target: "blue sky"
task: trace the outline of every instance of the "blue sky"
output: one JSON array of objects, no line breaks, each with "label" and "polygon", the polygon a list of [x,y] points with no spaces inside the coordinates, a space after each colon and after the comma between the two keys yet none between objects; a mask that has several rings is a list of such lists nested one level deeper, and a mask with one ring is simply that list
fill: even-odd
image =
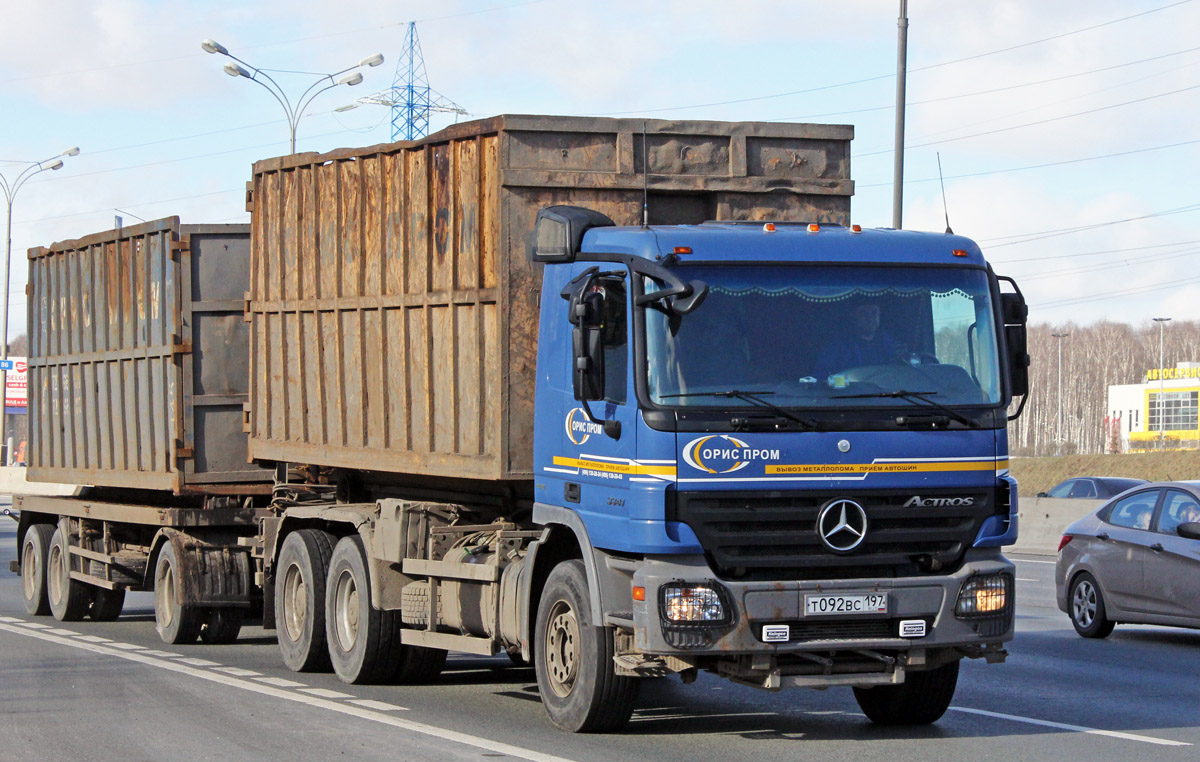
[{"label": "blue sky", "polygon": [[[6,117],[0,131],[0,172],[12,180],[25,160],[43,159],[76,144],[83,150],[58,171],[41,174],[21,189],[14,209],[10,336],[24,331],[25,249],[110,228],[119,208],[127,222],[178,214],[185,223],[246,221],[244,187],[253,161],[288,152],[283,110],[259,86],[221,73],[222,58],[203,53],[199,42],[212,37],[255,67],[332,73],[378,51],[388,59],[355,88],[335,88],[316,99],[299,127],[301,152],[389,141],[389,109],[373,105],[338,114],[332,109],[391,86],[409,20],[417,22],[431,85],[475,116],[514,113],[644,116],[655,118],[806,121],[855,125],[852,218],[865,226],[890,226],[898,0],[593,1],[589,0],[276,1],[223,4],[182,0],[45,0],[7,8],[0,32],[0,97]],[[1016,277],[1029,298],[1034,322],[1117,320],[1144,326],[1153,315],[1200,320],[1200,195],[1195,178],[1200,167],[1200,0],[1029,0],[910,0],[904,227],[936,231],[945,228],[936,157],[940,154],[953,230],[978,240],[999,273]],[[290,92],[304,90],[312,77],[278,75]],[[435,129],[455,117],[434,115]]]}]

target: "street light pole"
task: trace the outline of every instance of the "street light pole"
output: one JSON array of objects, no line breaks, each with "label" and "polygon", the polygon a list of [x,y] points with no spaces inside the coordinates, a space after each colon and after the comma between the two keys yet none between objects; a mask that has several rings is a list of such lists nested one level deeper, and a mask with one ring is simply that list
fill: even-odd
[{"label": "street light pole", "polygon": [[902,230],[902,215],[905,115],[906,85],[906,56],[908,20],[907,15],[907,0],[900,0],[900,15],[898,19],[898,48],[894,161],[893,202],[893,217],[892,228]]},{"label": "street light pole", "polygon": [[12,454],[8,452],[6,434],[7,406],[8,321],[12,238],[12,210],[17,192],[32,177],[42,172],[60,169],[64,165],[63,158],[78,155],[81,150],[77,147],[72,147],[46,160],[35,162],[27,162],[28,166],[23,169],[11,183],[0,172],[0,188],[4,192],[6,203],[6,251],[4,263],[3,292],[3,308],[0,314],[0,358],[4,363],[0,370],[0,432],[0,465],[7,465]]},{"label": "street light pole", "polygon": [[[231,59],[222,68],[229,76],[246,78],[267,90],[283,108],[288,120],[290,136],[290,153],[295,153],[296,135],[300,118],[308,106],[317,95],[340,85],[353,86],[360,84],[363,80],[362,72],[348,73],[364,66],[373,67],[383,64],[384,58],[380,53],[362,59],[355,65],[331,74],[321,74],[299,97],[294,105],[284,90],[265,70],[257,68],[230,53],[224,46],[210,39],[206,39],[201,44],[202,49],[211,54],[220,54]],[[303,72],[286,72],[291,73],[307,73]]]},{"label": "street light pole", "polygon": [[1158,397],[1159,450],[1163,449],[1165,444],[1165,438],[1164,401],[1163,396],[1164,392],[1163,377],[1164,364],[1163,343],[1163,330],[1166,323],[1173,319],[1169,317],[1156,317],[1151,320],[1159,324],[1160,330],[1159,365],[1158,372],[1160,383],[1160,391]]},{"label": "street light pole", "polygon": [[1051,336],[1058,339],[1058,374],[1057,413],[1056,455],[1061,455],[1061,448],[1063,443],[1062,430],[1062,339],[1070,335],[1068,331],[1061,333],[1055,333]]}]

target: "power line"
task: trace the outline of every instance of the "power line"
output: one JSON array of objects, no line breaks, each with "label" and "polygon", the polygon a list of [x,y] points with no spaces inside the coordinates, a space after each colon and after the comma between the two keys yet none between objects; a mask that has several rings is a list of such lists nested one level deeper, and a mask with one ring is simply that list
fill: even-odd
[{"label": "power line", "polygon": [[1025,262],[1093,256],[1114,253],[1120,253],[1132,251],[1139,251],[1154,248],[1162,248],[1195,244],[1200,244],[1200,239],[1162,244],[1157,244],[1135,247],[1069,254],[1044,256],[1005,260],[988,259],[993,264],[1008,264]]},{"label": "power line", "polygon": [[[979,239],[979,243],[1006,240],[1006,243],[991,244],[987,247],[993,249],[1005,246],[1022,244],[1051,237],[1100,228],[1119,224],[1200,210],[1200,204],[1193,204],[1185,206],[1139,216],[1085,225],[1031,233],[1016,234],[985,239]],[[1007,239],[1019,238],[1023,240],[1008,240]]]},{"label": "power line", "polygon": [[1112,262],[1043,271],[1022,276],[1021,281],[1022,283],[1050,278],[1060,278],[1067,275],[1080,274],[1167,260],[1183,256],[1194,255],[1200,249],[1192,248],[1180,252],[1159,253]]},{"label": "power line", "polygon": [[1139,295],[1172,288],[1200,283],[1200,276],[1182,280],[1177,279],[1171,281],[1153,284],[1147,286],[1093,294],[1085,296],[1032,305],[1032,309],[1050,309],[1102,300],[1110,298]]}]

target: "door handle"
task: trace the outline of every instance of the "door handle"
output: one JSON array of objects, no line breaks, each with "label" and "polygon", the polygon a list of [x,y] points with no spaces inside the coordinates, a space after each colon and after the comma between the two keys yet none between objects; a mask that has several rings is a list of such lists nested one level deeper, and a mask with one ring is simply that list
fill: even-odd
[{"label": "door handle", "polygon": [[1157,553],[1162,551],[1165,549],[1161,543],[1155,543],[1149,546],[1151,550]]},{"label": "door handle", "polygon": [[1102,541],[1107,541],[1109,538],[1109,534],[1102,532],[1095,536]]}]

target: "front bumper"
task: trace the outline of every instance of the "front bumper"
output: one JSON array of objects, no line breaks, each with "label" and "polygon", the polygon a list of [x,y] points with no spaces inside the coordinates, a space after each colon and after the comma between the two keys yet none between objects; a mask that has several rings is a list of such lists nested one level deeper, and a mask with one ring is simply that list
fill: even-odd
[{"label": "front bumper", "polygon": [[[1006,574],[1012,582],[1015,567],[996,550],[974,550],[960,569],[950,574],[908,578],[877,578],[848,580],[743,582],[716,579],[703,557],[648,557],[635,574],[632,585],[645,587],[645,601],[634,602],[634,647],[645,653],[697,657],[826,652],[847,650],[892,653],[926,649],[959,649],[966,653],[997,646],[1014,638],[1014,603],[1011,583],[1006,607],[992,616],[965,618],[956,616],[955,607],[962,586],[975,575]],[[662,621],[658,604],[660,586],[678,582],[715,584],[723,587],[733,614],[727,625],[707,628],[707,638],[680,639],[677,626]],[[872,614],[805,616],[804,608],[805,595],[814,594],[888,594],[887,612]],[[787,624],[790,638],[785,642],[764,642],[764,627]],[[924,636],[901,637],[901,622],[924,621]],[[691,626],[684,629],[702,630],[706,628]]]}]

